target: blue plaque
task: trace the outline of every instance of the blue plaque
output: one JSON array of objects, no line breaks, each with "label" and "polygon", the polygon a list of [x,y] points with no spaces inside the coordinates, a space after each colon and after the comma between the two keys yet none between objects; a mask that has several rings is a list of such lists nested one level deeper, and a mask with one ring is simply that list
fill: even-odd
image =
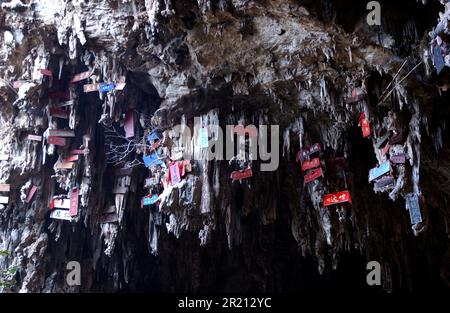
[{"label": "blue plaque", "polygon": [[419,199],[417,194],[408,194],[406,197],[406,206],[409,211],[412,225],[415,225],[421,222],[422,222],[422,220],[419,203]]},{"label": "blue plaque", "polygon": [[143,204],[144,206],[151,205],[155,204],[157,201],[159,196],[157,195],[153,195],[150,197],[144,197],[143,202]]},{"label": "blue plaque", "polygon": [[369,182],[370,182],[390,172],[391,168],[390,165],[390,161],[387,161],[383,163],[378,167],[373,169],[372,168],[369,172]]},{"label": "blue plaque", "polygon": [[433,58],[435,67],[437,71],[438,76],[443,69],[444,69],[445,65],[445,61],[443,56],[442,55],[441,47],[437,45],[436,45],[433,50]]},{"label": "blue plaque", "polygon": [[155,141],[160,140],[160,138],[157,133],[153,132],[151,133],[147,136],[147,140],[150,142],[154,142]]},{"label": "blue plaque", "polygon": [[155,166],[161,164],[162,164],[162,162],[159,158],[159,156],[157,152],[154,153],[149,155],[144,155],[143,158],[144,163],[146,167],[150,167]]},{"label": "blue plaque", "polygon": [[207,148],[208,146],[208,133],[206,128],[201,128],[199,131],[199,140],[200,148]]},{"label": "blue plaque", "polygon": [[102,92],[106,92],[114,90],[115,86],[115,84],[113,83],[109,83],[107,84],[103,84],[99,86],[99,91]]}]

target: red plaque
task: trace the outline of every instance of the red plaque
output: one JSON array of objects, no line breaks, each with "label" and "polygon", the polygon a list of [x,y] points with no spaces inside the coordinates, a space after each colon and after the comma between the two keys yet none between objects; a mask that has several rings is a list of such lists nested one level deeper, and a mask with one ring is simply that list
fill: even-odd
[{"label": "red plaque", "polygon": [[351,204],[352,202],[351,197],[349,191],[341,191],[343,192],[338,192],[333,194],[325,195],[323,199],[323,205],[325,206],[329,206],[341,203],[345,203],[347,202]]},{"label": "red plaque", "polygon": [[0,192],[10,192],[10,185],[8,184],[0,184]]},{"label": "red plaque", "polygon": [[68,157],[63,160],[63,162],[74,162],[79,160],[79,155],[72,155]]},{"label": "red plaque", "polygon": [[90,77],[92,72],[91,71],[87,71],[74,75],[70,82],[73,83],[86,79]]},{"label": "red plaque", "polygon": [[37,187],[33,185],[28,192],[26,199],[25,198],[25,203],[29,203],[33,197],[36,191],[37,191]]},{"label": "red plaque", "polygon": [[305,171],[316,168],[320,166],[320,160],[319,158],[315,158],[313,159],[308,161],[304,161],[302,164],[302,171]]},{"label": "red plaque", "polygon": [[45,76],[52,77],[53,75],[51,70],[45,69],[40,69],[41,74],[43,74]]},{"label": "red plaque", "polygon": [[66,119],[68,119],[69,116],[69,112],[63,109],[59,108],[50,108],[49,111],[50,116],[55,117]]},{"label": "red plaque", "polygon": [[78,213],[78,197],[79,193],[77,188],[75,188],[71,190],[70,195],[70,204],[69,213],[72,217],[77,215]]},{"label": "red plaque", "polygon": [[236,180],[240,180],[252,177],[253,175],[252,170],[251,168],[247,168],[247,169],[239,171],[232,172],[231,175],[231,179]]},{"label": "red plaque", "polygon": [[360,124],[362,129],[363,137],[366,138],[370,136],[371,134],[370,122],[365,118],[365,113],[363,112],[360,117]]},{"label": "red plaque", "polygon": [[152,152],[159,148],[161,144],[161,141],[157,140],[159,141],[154,142],[151,146],[149,152]]},{"label": "red plaque", "polygon": [[323,177],[323,173],[321,168],[319,168],[312,171],[304,176],[304,185],[308,184],[309,183],[320,177]]},{"label": "red plaque", "polygon": [[66,144],[66,139],[62,137],[53,136],[49,136],[47,140],[49,144],[52,144],[58,146],[65,146]]},{"label": "red plaque", "polygon": [[82,155],[84,154],[84,150],[80,149],[75,149],[71,151],[70,154],[73,155]]}]

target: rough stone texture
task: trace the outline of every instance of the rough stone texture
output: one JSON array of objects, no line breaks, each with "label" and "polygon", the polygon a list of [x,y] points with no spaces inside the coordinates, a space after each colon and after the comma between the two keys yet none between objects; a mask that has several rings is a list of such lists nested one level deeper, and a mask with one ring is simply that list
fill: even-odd
[{"label": "rough stone texture", "polygon": [[[9,161],[0,161],[0,183],[10,183],[9,204],[0,206],[0,249],[9,252],[0,255],[0,269],[12,269],[3,292],[139,291],[296,291],[306,289],[365,287],[365,264],[373,259],[381,262],[383,290],[419,290],[426,287],[449,288],[449,184],[450,180],[448,92],[439,90],[431,62],[424,54],[431,40],[425,32],[431,30],[441,7],[438,2],[397,1],[383,4],[383,26],[370,28],[365,22],[365,1],[350,1],[228,0],[17,1],[0,1],[0,155],[9,155]],[[250,180],[231,182],[230,173],[243,165],[226,161],[194,162],[192,172],[180,183],[163,189],[159,207],[140,208],[144,180],[149,170],[138,164],[131,175],[115,179],[106,154],[109,148],[104,126],[122,125],[129,106],[139,112],[135,138],[142,137],[149,124],[164,131],[177,124],[191,125],[195,116],[214,124],[275,124],[280,126],[280,166],[276,172],[259,172],[259,162],[251,162],[254,174]],[[369,170],[385,160],[377,146],[380,138],[387,133],[404,133],[401,142],[391,145],[389,155],[407,154],[407,164],[395,168],[396,188],[377,194],[367,180]],[[318,142],[323,146],[321,156],[325,177],[303,187],[303,174],[295,159],[298,151]],[[73,186],[80,189],[79,213],[72,222],[49,219],[49,204],[53,195],[67,194]],[[91,82],[118,82],[126,76],[126,88],[104,94],[83,92],[82,83],[66,84],[72,75],[92,69]],[[51,118],[45,108],[55,105],[48,92],[57,88],[60,80],[74,101],[67,122]],[[62,128],[73,129],[75,134],[65,149],[28,139],[26,135]],[[412,228],[404,200],[408,193],[419,193],[423,222]],[[349,188],[354,204],[323,208],[322,195]],[[69,287],[65,281],[67,261],[80,261],[83,277],[81,287]],[[84,150],[73,170],[57,169],[55,163],[68,156],[71,149]],[[119,222],[99,224],[102,209],[111,205],[115,206]],[[364,111],[372,126],[372,137],[364,140],[357,122]],[[335,171],[324,161],[345,156],[347,168]],[[352,105],[345,102],[355,88],[363,90],[368,96]],[[398,84],[386,101],[379,103],[393,77]],[[30,203],[23,202],[33,184],[39,188]],[[124,158],[129,162],[142,159],[138,148]],[[124,196],[113,197],[112,190],[118,186],[126,189]],[[39,73],[44,68],[53,70],[53,81]],[[19,80],[25,81],[18,89],[10,84]],[[400,79],[414,69],[401,84]]]}]

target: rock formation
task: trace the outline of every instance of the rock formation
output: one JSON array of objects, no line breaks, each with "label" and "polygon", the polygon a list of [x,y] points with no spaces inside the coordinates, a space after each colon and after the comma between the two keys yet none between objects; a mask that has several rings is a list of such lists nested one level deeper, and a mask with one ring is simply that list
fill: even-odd
[{"label": "rock formation", "polygon": [[[0,2],[0,290],[4,292],[154,291],[173,292],[277,292],[337,288],[366,288],[366,262],[377,261],[382,265],[382,287],[386,292],[449,287],[450,182],[448,85],[450,61],[448,18],[450,10],[448,1],[382,1],[381,25],[367,25],[367,1],[313,0],[13,0]],[[262,136],[271,142],[269,152],[280,154],[276,170],[261,170],[268,159],[254,158],[253,140]],[[80,262],[82,275],[81,286],[69,286],[66,281],[68,261]],[[209,160],[207,156],[227,148],[215,144],[221,138],[247,150]],[[183,135],[188,128],[192,136]]]}]

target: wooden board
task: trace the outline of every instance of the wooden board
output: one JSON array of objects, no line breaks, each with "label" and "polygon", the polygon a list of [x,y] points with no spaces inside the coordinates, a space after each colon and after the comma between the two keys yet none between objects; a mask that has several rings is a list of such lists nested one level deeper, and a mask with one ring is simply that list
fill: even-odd
[{"label": "wooden board", "polygon": [[66,209],[70,209],[70,199],[54,199],[52,200],[53,204],[54,209],[55,208]]},{"label": "wooden board", "polygon": [[71,150],[70,153],[72,155],[84,155],[84,150],[80,149],[73,149],[75,150]]},{"label": "wooden board", "polygon": [[101,216],[100,215],[99,222],[103,224],[104,223],[109,223],[118,222],[119,220],[119,218],[117,214],[115,213],[111,213],[113,214],[105,214]]},{"label": "wooden board", "polygon": [[53,211],[50,213],[50,218],[55,219],[65,220],[70,221],[72,220],[72,217],[70,215],[68,210],[62,210],[58,209]]},{"label": "wooden board", "polygon": [[381,149],[381,153],[382,157],[387,156],[385,155],[389,152],[390,146],[389,144],[386,144],[386,146],[383,146],[385,147]]},{"label": "wooden board", "polygon": [[403,133],[401,132],[394,135],[390,138],[389,139],[389,144],[393,145],[398,144],[399,144],[404,140],[403,137]]},{"label": "wooden board", "polygon": [[0,196],[0,204],[8,204],[9,200],[9,198],[5,196]]},{"label": "wooden board", "polygon": [[192,172],[192,168],[191,161],[189,160],[184,160],[183,163],[185,171],[186,172]]},{"label": "wooden board", "polygon": [[398,154],[400,155],[391,156],[391,158],[390,159],[393,164],[405,164],[406,162],[406,155],[404,154]]},{"label": "wooden board", "polygon": [[58,146],[63,146],[63,148],[66,144],[66,139],[62,137],[53,136],[49,136],[47,139],[48,144],[52,144]]},{"label": "wooden board", "polygon": [[59,103],[58,106],[59,107],[71,106],[74,105],[75,101],[72,99],[73,100],[64,101]]},{"label": "wooden board", "polygon": [[98,84],[86,84],[83,86],[83,90],[85,93],[92,92],[100,90],[99,89],[100,84],[96,83]]},{"label": "wooden board", "polygon": [[110,205],[110,206],[104,208],[102,212],[104,214],[116,213],[116,209],[114,205]]},{"label": "wooden board", "polygon": [[37,190],[37,187],[33,185],[28,192],[27,196],[25,200],[25,203],[29,203],[32,199],[34,195]]},{"label": "wooden board", "polygon": [[40,69],[41,74],[45,76],[52,77],[53,75],[52,71],[47,69]]},{"label": "wooden board", "polygon": [[345,100],[347,104],[350,104],[355,103],[363,99],[364,99],[366,94],[360,88],[356,88],[352,90],[352,92],[351,96],[347,97],[346,98]]},{"label": "wooden board", "polygon": [[75,75],[74,75],[70,82],[73,83],[86,79],[90,77],[92,73],[92,71],[87,71],[79,73]]},{"label": "wooden board", "polygon": [[29,139],[27,140],[36,141],[40,141],[38,142],[42,141],[42,136],[29,134],[27,138]]},{"label": "wooden board", "polygon": [[148,178],[146,178],[145,181],[144,187],[151,187],[158,184],[158,182],[156,178],[152,177]]},{"label": "wooden board", "polygon": [[68,157],[63,160],[63,162],[74,162],[79,160],[79,155],[72,155]]},{"label": "wooden board", "polygon": [[383,136],[378,139],[376,144],[376,148],[378,149],[382,149],[383,146],[384,148],[385,143],[388,141],[389,135],[387,134]]},{"label": "wooden board", "polygon": [[13,88],[15,89],[19,89],[22,85],[26,83],[28,81],[20,80],[18,81],[14,81],[12,84]]},{"label": "wooden board", "polygon": [[308,170],[316,168],[320,166],[321,164],[320,160],[319,158],[315,158],[311,160],[307,160],[302,163],[302,171],[308,171]]},{"label": "wooden board", "polygon": [[380,179],[376,181],[375,186],[376,188],[381,189],[395,184],[395,181],[394,177],[390,176],[385,176]]},{"label": "wooden board", "polygon": [[56,164],[56,168],[59,169],[72,169],[74,164],[73,162],[59,162]]},{"label": "wooden board", "polygon": [[10,185],[8,184],[0,184],[0,192],[10,192]]},{"label": "wooden board", "polygon": [[64,119],[68,119],[69,117],[69,112],[63,109],[59,108],[49,108],[49,112],[50,116]]},{"label": "wooden board", "polygon": [[325,195],[323,199],[323,204],[324,206],[328,206],[347,202],[351,204],[352,202],[351,197],[349,191],[341,191],[343,192],[338,192],[333,194]]},{"label": "wooden board", "polygon": [[296,161],[299,162],[301,161],[302,162],[306,160],[312,155],[321,151],[321,145],[320,143],[316,143],[309,147],[301,150],[297,153],[296,157]]},{"label": "wooden board", "polygon": [[120,169],[115,169],[114,172],[114,176],[128,176],[132,174],[133,168],[118,168]]},{"label": "wooden board", "polygon": [[114,194],[127,194],[128,192],[128,188],[126,187],[115,187],[112,192]]},{"label": "wooden board", "polygon": [[[151,146],[149,150],[151,152],[152,152],[159,148],[161,144],[161,141],[159,140],[155,142],[151,145]],[[182,152],[180,152],[181,154],[181,159],[183,155],[182,156]]]},{"label": "wooden board", "polygon": [[77,215],[78,213],[78,206],[79,196],[79,192],[77,188],[75,188],[70,191],[70,195],[69,196],[70,198],[69,203],[70,201],[69,213],[72,217]]},{"label": "wooden board", "polygon": [[174,153],[171,155],[171,160],[175,161],[179,161],[180,160],[183,158],[183,152],[181,151]]},{"label": "wooden board", "polygon": [[72,130],[64,130],[50,129],[52,130],[48,130],[48,136],[66,137],[75,137],[75,132]]}]

